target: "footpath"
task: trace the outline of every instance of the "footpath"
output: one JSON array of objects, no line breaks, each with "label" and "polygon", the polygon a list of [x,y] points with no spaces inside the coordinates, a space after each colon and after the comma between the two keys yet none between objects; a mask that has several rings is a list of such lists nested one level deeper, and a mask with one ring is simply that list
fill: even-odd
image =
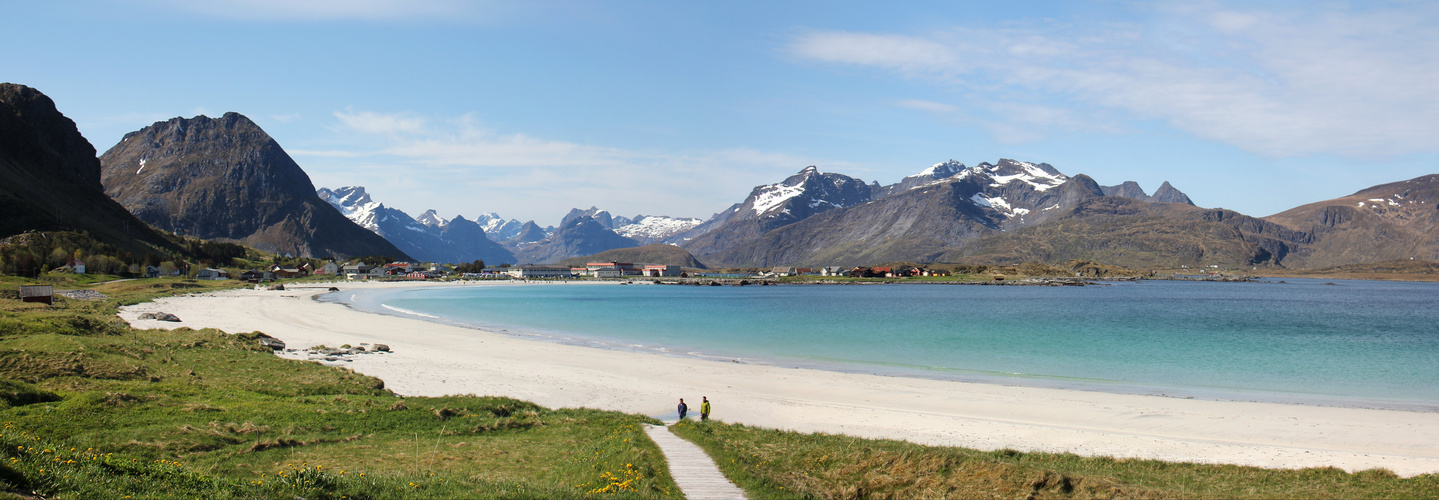
[{"label": "footpath", "polygon": [[670,473],[684,495],[688,500],[711,499],[745,499],[744,492],[724,477],[714,462],[700,447],[673,434],[665,426],[647,425],[646,432],[659,447],[668,462]]}]

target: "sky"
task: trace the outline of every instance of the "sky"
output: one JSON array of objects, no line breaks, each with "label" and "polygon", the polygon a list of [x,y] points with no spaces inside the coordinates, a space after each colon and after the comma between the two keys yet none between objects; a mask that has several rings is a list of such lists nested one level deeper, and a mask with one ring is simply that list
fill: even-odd
[{"label": "sky", "polygon": [[375,200],[416,216],[428,209],[471,218],[485,211],[551,226],[572,208],[600,207],[613,213],[705,218],[745,198],[754,186],[778,182],[809,165],[886,185],[951,158],[969,165],[1006,158],[1052,165],[1066,175],[1087,174],[1104,186],[1134,180],[1151,193],[1167,180],[1199,204],[1263,216],[1381,184],[1439,172],[1439,2],[1116,1],[994,2],[732,2],[372,0],[64,0],[51,2],[8,2],[0,19],[0,80],[28,85],[48,94],[101,154],[131,131],[177,116],[245,114],[268,132],[321,187],[364,186]]}]

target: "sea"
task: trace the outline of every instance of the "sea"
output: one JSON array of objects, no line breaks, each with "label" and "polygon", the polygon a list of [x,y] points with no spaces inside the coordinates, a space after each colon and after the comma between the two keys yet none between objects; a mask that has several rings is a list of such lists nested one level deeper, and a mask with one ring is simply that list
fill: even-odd
[{"label": "sea", "polygon": [[931,284],[727,286],[518,283],[341,292],[324,297],[363,310],[477,328],[535,340],[744,363],[986,383],[1222,400],[1256,401],[1439,412],[1439,283],[1296,279],[1251,282],[1121,281],[1089,286],[987,286]]}]

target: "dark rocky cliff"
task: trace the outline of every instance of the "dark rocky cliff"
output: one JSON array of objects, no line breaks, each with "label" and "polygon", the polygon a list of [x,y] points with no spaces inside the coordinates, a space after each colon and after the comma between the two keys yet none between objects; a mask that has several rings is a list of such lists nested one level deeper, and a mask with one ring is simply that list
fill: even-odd
[{"label": "dark rocky cliff", "polygon": [[58,111],[53,101],[37,90],[23,85],[4,83],[0,85],[0,180],[0,238],[30,231],[85,231],[101,241],[134,253],[179,251],[179,243],[146,225],[105,194],[101,182],[101,164],[95,157],[95,148],[81,135],[73,122]]}]

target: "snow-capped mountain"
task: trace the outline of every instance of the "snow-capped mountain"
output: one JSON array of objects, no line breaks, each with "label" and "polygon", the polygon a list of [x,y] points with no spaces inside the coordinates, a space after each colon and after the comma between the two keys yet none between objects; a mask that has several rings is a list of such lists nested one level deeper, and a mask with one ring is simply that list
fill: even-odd
[{"label": "snow-capped mountain", "polygon": [[677,235],[693,229],[703,223],[703,219],[677,217],[637,215],[631,223],[614,227],[614,231],[622,236],[634,239],[642,244],[665,242]]},{"label": "snow-capped mountain", "polygon": [[372,200],[363,187],[349,186],[331,190],[323,187],[316,191],[318,196],[333,206],[352,221],[381,236],[412,257],[421,261],[451,263],[466,263],[479,260],[494,264],[517,262],[513,254],[487,237],[482,226],[461,216],[450,219],[441,218],[434,210],[427,211],[417,220],[401,210],[390,208]]},{"label": "snow-capped mountain", "polygon": [[614,229],[618,226],[627,225],[632,223],[631,219],[621,216],[614,216],[607,211],[599,209],[593,206],[587,210],[572,209],[561,221],[560,227],[564,227],[569,223],[580,218],[589,218],[593,219],[602,226],[608,229]]},{"label": "snow-capped mountain", "polygon": [[814,166],[810,166],[779,183],[756,187],[743,204],[734,209],[735,217],[746,218],[773,218],[798,220],[820,212],[836,208],[842,208],[869,201],[871,194],[870,186],[859,179],[835,173],[822,173]]},{"label": "snow-capped mountain", "polygon": [[561,228],[580,218],[589,218],[619,235],[636,240],[642,245],[660,242],[666,242],[678,234],[694,229],[705,221],[695,218],[682,218],[678,217],[637,215],[633,218],[613,215],[607,211],[592,206],[589,210],[572,209],[561,222]]},{"label": "snow-capped mountain", "polygon": [[332,190],[325,188],[318,189],[316,195],[333,206],[348,218],[361,226],[390,240],[386,232],[399,233],[406,230],[426,233],[428,228],[400,210],[392,209],[372,200],[362,186],[348,186]]},{"label": "snow-capped mountain", "polygon": [[440,227],[449,223],[449,220],[442,217],[441,218],[435,210],[431,209],[425,212],[415,219],[416,221],[424,225],[434,227]]},{"label": "snow-capped mountain", "polygon": [[748,242],[773,229],[794,223],[820,213],[854,206],[870,200],[873,188],[859,179],[836,173],[822,173],[814,166],[809,166],[781,182],[755,187],[745,201],[715,215],[690,231],[676,235],[684,241],[683,246],[697,256],[714,253]]},{"label": "snow-capped mountain", "polygon": [[[968,168],[955,160],[935,164],[916,175],[906,177],[898,183],[880,188],[886,197],[938,184],[962,182],[969,188],[968,200],[990,215],[997,228],[1007,229],[1044,220],[1043,213],[1061,207],[1060,198],[1053,190],[1069,181],[1069,177],[1048,164],[1002,159],[993,164],[985,162]],[[1166,182],[1152,196],[1146,195],[1136,182],[1129,181],[1117,186],[1101,187],[1103,195],[1122,196],[1142,201],[1192,204],[1189,198]]]},{"label": "snow-capped mountain", "polygon": [[512,240],[521,234],[525,227],[525,223],[514,219],[505,219],[495,212],[489,212],[478,215],[475,219],[475,222],[481,225],[489,237],[493,240],[502,242]]},{"label": "snow-capped mountain", "polygon": [[967,167],[962,163],[952,160],[937,163],[923,170],[919,173],[905,177],[898,183],[887,186],[875,186],[873,195],[873,199],[880,199],[895,194],[901,193],[912,189],[929,185],[950,177],[964,171]]}]

